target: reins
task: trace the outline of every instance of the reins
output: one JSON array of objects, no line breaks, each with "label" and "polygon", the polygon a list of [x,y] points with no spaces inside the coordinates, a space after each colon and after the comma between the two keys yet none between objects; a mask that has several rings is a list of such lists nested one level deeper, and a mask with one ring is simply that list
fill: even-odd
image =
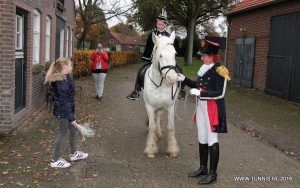
[{"label": "reins", "polygon": [[[177,74],[179,72],[176,70],[176,66],[172,65],[168,65],[161,67],[159,61],[158,62],[158,69],[161,76],[161,79],[159,84],[155,83],[155,81],[150,77],[150,73],[149,72],[151,71],[148,71],[148,76],[151,81],[156,87],[156,89],[160,87],[161,87],[163,81],[166,77],[166,76],[170,70],[174,70]],[[178,81],[177,85],[174,95],[173,94],[174,89],[174,85],[172,85],[171,93],[171,97],[173,101],[175,97],[178,90],[178,87],[180,84]],[[168,69],[166,73],[165,72],[165,76],[162,75],[162,71],[165,69]],[[172,45],[173,47],[173,44],[169,43],[165,46]]]}]

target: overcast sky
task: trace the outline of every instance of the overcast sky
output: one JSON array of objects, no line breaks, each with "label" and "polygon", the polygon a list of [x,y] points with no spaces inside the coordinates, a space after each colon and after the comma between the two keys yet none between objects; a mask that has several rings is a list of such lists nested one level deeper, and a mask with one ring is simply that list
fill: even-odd
[{"label": "overcast sky", "polygon": [[[105,7],[101,7],[103,10],[111,8],[114,3],[118,3],[117,6],[118,7],[124,7],[123,10],[125,10],[131,5],[132,1],[130,0],[106,0],[106,4]],[[112,18],[107,21],[108,26],[111,27],[121,22],[126,23],[126,18],[124,16],[120,16],[117,18]],[[224,17],[220,17],[220,18],[214,20],[214,24],[216,27],[217,32],[219,32],[221,31],[219,27],[218,29],[218,25],[224,21]],[[224,26],[227,31],[227,27],[225,24]],[[78,0],[75,0],[76,4],[77,3],[76,1]],[[182,36],[180,37],[184,37],[186,36]],[[109,17],[109,15],[106,16]]]}]

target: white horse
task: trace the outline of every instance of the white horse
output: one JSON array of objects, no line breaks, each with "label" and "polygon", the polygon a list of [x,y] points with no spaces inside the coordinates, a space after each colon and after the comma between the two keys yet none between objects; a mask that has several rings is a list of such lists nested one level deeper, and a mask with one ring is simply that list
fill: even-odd
[{"label": "white horse", "polygon": [[175,37],[175,32],[172,32],[171,37],[163,36],[159,37],[152,33],[152,39],[154,43],[154,47],[152,63],[150,67],[146,72],[144,82],[144,86],[143,95],[146,108],[149,120],[149,130],[145,148],[144,152],[146,153],[148,158],[155,158],[155,155],[158,151],[157,144],[157,140],[162,137],[162,133],[160,124],[160,120],[164,109],[168,112],[168,122],[167,126],[168,132],[167,138],[168,146],[167,152],[169,153],[171,157],[177,157],[179,153],[179,149],[175,135],[175,127],[174,123],[175,111],[175,106],[177,102],[178,98],[179,88],[177,80],[178,75],[175,68],[176,64],[176,60],[175,58],[176,52],[173,44]]}]

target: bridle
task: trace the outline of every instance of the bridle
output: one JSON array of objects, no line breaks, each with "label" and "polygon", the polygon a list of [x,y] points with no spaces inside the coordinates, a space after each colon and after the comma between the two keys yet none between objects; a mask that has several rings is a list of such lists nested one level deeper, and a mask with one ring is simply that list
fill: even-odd
[{"label": "bridle", "polygon": [[[168,65],[161,67],[160,62],[158,59],[158,69],[161,76],[161,79],[159,84],[156,84],[152,79],[149,74],[150,71],[148,71],[148,76],[151,81],[156,87],[156,89],[160,87],[161,87],[162,83],[169,71],[173,70],[177,73],[180,73],[176,70],[176,66],[172,65]],[[172,86],[172,90],[171,92],[172,100],[174,99],[178,89],[178,87],[176,88],[174,96],[173,93],[173,84]],[[165,69],[168,69],[165,74],[164,77],[162,71]],[[165,47],[169,45],[170,45],[174,46],[173,45],[172,43],[168,43]],[[155,49],[156,52],[157,48],[157,46]],[[178,81],[178,85],[179,87],[179,83]]]}]

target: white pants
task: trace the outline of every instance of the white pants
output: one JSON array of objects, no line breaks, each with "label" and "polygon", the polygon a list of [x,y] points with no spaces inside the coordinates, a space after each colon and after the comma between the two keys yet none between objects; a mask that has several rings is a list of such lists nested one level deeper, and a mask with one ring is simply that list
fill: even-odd
[{"label": "white pants", "polygon": [[199,143],[204,144],[208,144],[208,146],[210,146],[217,142],[218,142],[218,133],[212,132],[210,126],[210,125],[207,108],[207,101],[203,100],[198,100],[198,103],[196,115],[197,126],[198,134],[198,139]]},{"label": "white pants", "polygon": [[97,95],[100,97],[103,95],[104,86],[104,82],[106,77],[106,73],[93,73],[93,77],[95,82],[95,86]]}]

